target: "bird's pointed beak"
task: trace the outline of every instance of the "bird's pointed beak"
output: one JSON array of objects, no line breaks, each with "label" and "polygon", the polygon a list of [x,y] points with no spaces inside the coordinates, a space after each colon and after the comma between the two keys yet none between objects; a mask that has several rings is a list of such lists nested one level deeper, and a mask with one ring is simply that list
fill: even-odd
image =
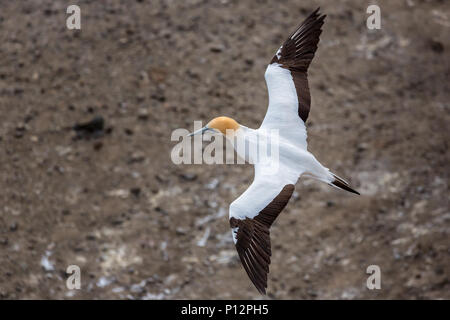
[{"label": "bird's pointed beak", "polygon": [[193,132],[188,134],[187,136],[191,136],[201,134],[202,134],[206,131],[211,129],[207,126],[206,126],[202,128]]}]

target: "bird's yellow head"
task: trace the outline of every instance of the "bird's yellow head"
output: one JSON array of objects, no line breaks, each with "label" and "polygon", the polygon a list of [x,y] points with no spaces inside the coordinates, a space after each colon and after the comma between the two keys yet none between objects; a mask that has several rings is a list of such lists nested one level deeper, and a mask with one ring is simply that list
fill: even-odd
[{"label": "bird's yellow head", "polygon": [[233,119],[228,117],[222,116],[221,117],[217,117],[211,120],[207,125],[208,128],[213,129],[214,129],[220,132],[224,135],[226,135],[227,131],[227,130],[234,131],[239,129],[240,125]]},{"label": "bird's yellow head", "polygon": [[232,134],[237,131],[240,127],[240,125],[233,119],[228,117],[222,116],[221,117],[217,117],[213,119],[204,127],[199,130],[195,131],[188,135],[193,135],[202,134],[207,131],[209,130],[216,131],[222,133],[225,137],[227,134]]}]

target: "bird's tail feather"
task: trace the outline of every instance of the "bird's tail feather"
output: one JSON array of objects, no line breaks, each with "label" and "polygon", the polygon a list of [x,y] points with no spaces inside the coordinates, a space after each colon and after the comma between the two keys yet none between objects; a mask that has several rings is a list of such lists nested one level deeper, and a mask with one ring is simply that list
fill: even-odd
[{"label": "bird's tail feather", "polygon": [[361,194],[357,191],[351,188],[348,182],[345,181],[345,180],[330,172],[334,180],[331,181],[330,184],[331,185],[337,188],[360,195]]}]

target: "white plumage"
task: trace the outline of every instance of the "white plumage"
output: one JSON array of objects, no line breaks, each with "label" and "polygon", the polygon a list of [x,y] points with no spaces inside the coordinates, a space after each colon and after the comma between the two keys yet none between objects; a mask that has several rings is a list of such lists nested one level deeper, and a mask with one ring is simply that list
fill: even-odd
[{"label": "white plumage", "polygon": [[230,225],[234,242],[243,266],[252,282],[263,295],[266,291],[271,252],[270,235],[270,227],[288,202],[300,177],[306,175],[341,189],[356,193],[346,182],[332,173],[317,160],[307,149],[307,136],[305,123],[310,109],[310,95],[307,78],[307,70],[316,50],[325,16],[319,14],[317,9],[300,25],[278,50],[266,70],[265,76],[269,97],[268,109],[260,128],[252,129],[238,124],[235,120],[225,117],[218,117],[209,122],[207,126],[192,134],[200,134],[209,130],[219,131],[233,144],[239,156],[253,164],[255,169],[254,180],[244,193],[231,203],[229,211]]}]

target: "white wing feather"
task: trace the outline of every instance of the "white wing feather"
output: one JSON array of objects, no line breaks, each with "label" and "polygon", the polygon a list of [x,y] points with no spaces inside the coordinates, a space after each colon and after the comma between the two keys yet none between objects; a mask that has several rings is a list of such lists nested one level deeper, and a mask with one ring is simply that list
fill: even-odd
[{"label": "white wing feather", "polygon": [[[293,172],[287,168],[280,167],[277,174],[261,165],[255,164],[255,177],[252,183],[236,200],[231,203],[229,213],[229,218],[233,217],[237,219],[253,218],[261,212],[273,199],[277,197],[285,186],[289,184],[295,185],[299,176],[298,172]],[[235,233],[233,229],[233,239],[236,243]]]},{"label": "white wing feather", "polygon": [[305,124],[298,114],[298,100],[297,93],[291,73],[288,69],[282,67],[277,63],[272,63],[266,68],[265,77],[269,95],[269,104],[267,112],[260,128],[268,130],[273,129],[278,129],[280,137],[287,140],[296,146],[299,146],[306,150],[307,146],[307,136]]}]

